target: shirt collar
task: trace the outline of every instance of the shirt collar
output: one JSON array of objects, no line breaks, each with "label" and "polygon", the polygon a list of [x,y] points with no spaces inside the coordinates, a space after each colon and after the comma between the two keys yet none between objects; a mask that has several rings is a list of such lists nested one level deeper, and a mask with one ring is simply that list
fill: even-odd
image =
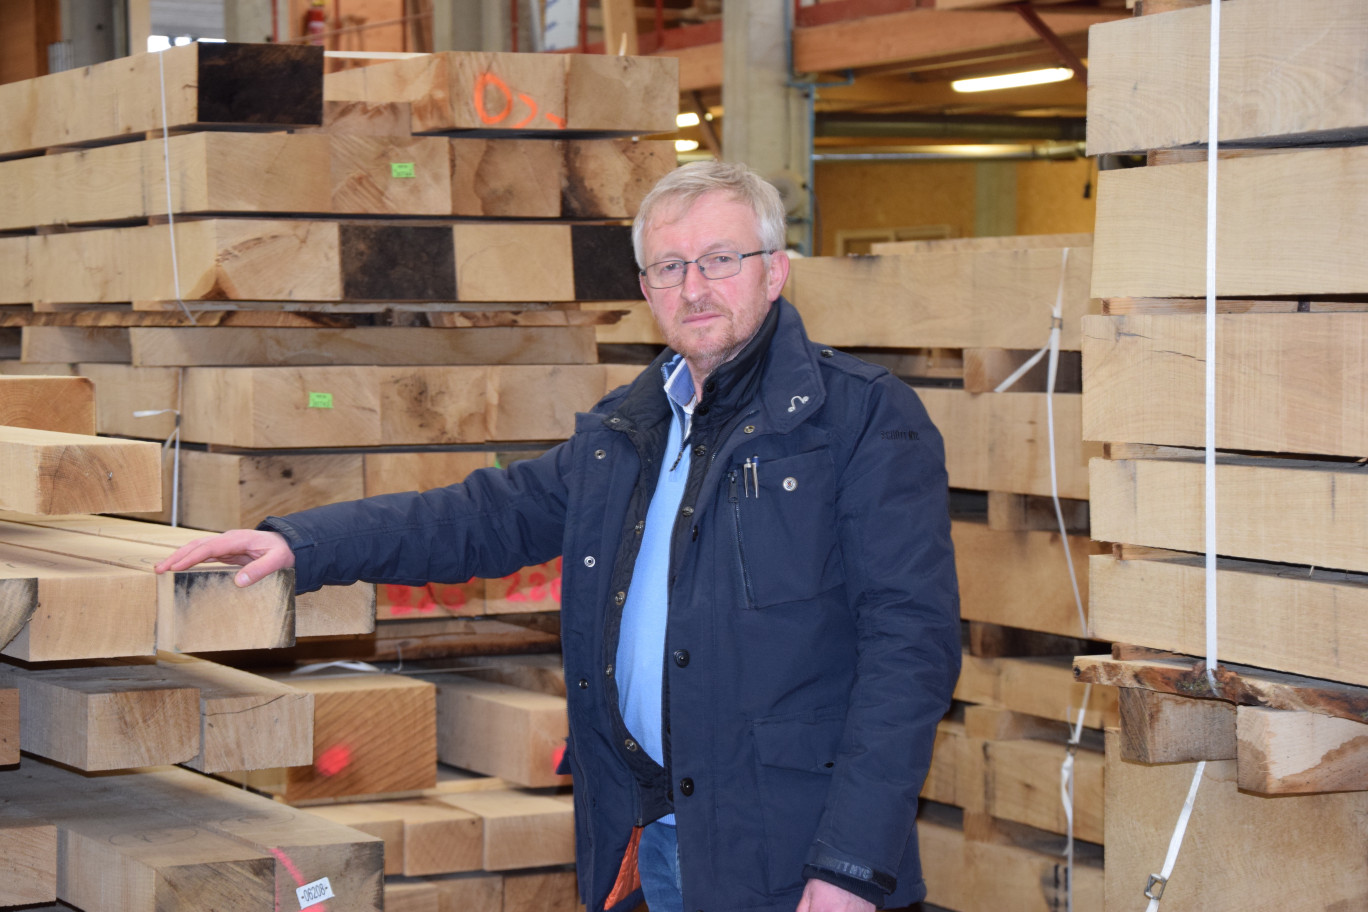
[{"label": "shirt collar", "polygon": [[662,366],[662,374],[664,378],[664,390],[670,402],[686,414],[691,416],[697,403],[696,394],[691,372],[682,355],[676,354],[669,362]]}]

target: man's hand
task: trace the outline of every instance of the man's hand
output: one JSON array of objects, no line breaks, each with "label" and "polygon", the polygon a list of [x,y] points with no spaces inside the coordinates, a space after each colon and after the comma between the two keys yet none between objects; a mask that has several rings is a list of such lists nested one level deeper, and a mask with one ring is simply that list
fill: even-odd
[{"label": "man's hand", "polygon": [[874,904],[848,891],[822,880],[814,878],[808,880],[803,894],[795,912],[874,912]]},{"label": "man's hand", "polygon": [[235,583],[240,587],[248,586],[278,570],[294,566],[294,555],[283,535],[271,531],[240,529],[193,541],[181,547],[154,567],[157,573],[182,570],[210,560],[244,567],[235,577]]}]

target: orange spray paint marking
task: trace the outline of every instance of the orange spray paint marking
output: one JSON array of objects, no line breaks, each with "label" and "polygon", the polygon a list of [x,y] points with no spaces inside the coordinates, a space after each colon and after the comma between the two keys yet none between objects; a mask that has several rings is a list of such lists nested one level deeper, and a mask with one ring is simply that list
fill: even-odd
[{"label": "orange spray paint marking", "polygon": [[529,96],[523,93],[517,93],[517,98],[530,108],[530,112],[524,119],[512,125],[515,128],[520,128],[525,126],[534,119],[539,109],[535,101]]},{"label": "orange spray paint marking", "polygon": [[551,768],[554,774],[560,767],[563,762],[566,751],[566,745],[562,744],[553,751]]},{"label": "orange spray paint marking", "polygon": [[566,125],[565,119],[547,111],[543,116],[559,129],[565,129]]},{"label": "orange spray paint marking", "polygon": [[[481,75],[476,81],[473,92],[473,100],[477,114],[482,122],[486,124],[495,124],[505,119],[510,115],[513,105],[513,93],[505,82],[497,76],[488,72]],[[485,89],[491,85],[499,90],[504,96],[504,109],[495,116],[488,113],[484,103]]]},{"label": "orange spray paint marking", "polygon": [[315,762],[315,767],[320,774],[326,777],[330,777],[340,774],[351,764],[351,752],[349,747],[343,743],[329,748],[320,753]]}]

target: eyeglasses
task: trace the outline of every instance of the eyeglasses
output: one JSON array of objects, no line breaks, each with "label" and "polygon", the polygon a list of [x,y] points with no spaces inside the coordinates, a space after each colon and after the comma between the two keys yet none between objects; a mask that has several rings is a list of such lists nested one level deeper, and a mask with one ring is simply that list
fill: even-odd
[{"label": "eyeglasses", "polygon": [[745,253],[724,250],[710,253],[693,260],[666,260],[651,264],[639,272],[651,288],[661,289],[679,286],[684,282],[688,265],[693,262],[705,279],[716,280],[735,276],[740,272],[745,258],[775,252],[771,250],[761,250]]}]

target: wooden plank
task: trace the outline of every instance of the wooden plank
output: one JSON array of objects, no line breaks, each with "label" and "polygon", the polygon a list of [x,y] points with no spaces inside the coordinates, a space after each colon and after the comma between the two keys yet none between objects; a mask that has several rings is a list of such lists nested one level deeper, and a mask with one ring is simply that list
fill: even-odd
[{"label": "wooden plank", "polygon": [[521,300],[574,300],[574,277],[571,259],[571,226],[470,224],[456,226],[452,230],[456,251],[457,298],[461,300],[505,300],[510,278],[515,276]]},{"label": "wooden plank", "polygon": [[161,496],[160,451],[155,444],[6,426],[0,428],[0,508],[47,514],[79,512],[93,513],[159,509]]},{"label": "wooden plank", "polygon": [[[961,613],[963,618],[1066,636],[1081,636],[1080,623],[1063,549],[1057,533],[1042,531],[1007,532],[990,529],[986,524],[954,519],[951,528],[961,600]],[[1100,547],[1083,536],[1069,536],[1068,545],[1083,600],[1086,618],[1088,610],[1088,556]]]},{"label": "wooden plank", "polygon": [[397,802],[371,801],[352,803],[323,804],[306,808],[307,813],[379,838],[384,842],[384,875],[402,875],[404,866],[404,821]]},{"label": "wooden plank", "polygon": [[408,327],[356,327],[347,329],[167,328],[130,328],[132,359],[134,366],[250,366],[426,364],[441,365],[500,363],[554,364],[559,363],[593,363],[596,359],[593,327],[510,327],[443,329]]},{"label": "wooden plank", "polygon": [[29,326],[22,329],[22,359],[31,362],[108,362],[123,363],[130,360],[131,354],[129,331],[121,328],[97,328],[42,326]]},{"label": "wooden plank", "polygon": [[[1059,792],[1060,768],[1069,751],[1063,743],[1024,739],[986,740],[969,739],[965,751],[981,751],[984,759],[983,811],[993,817],[1017,822],[1062,835],[1068,828]],[[1097,843],[1103,843],[1103,756],[1097,751],[1081,749],[1075,752],[1074,830],[1076,838]]]},{"label": "wooden plank", "polygon": [[[1234,557],[1293,563],[1361,572],[1368,569],[1368,473],[1351,463],[1320,463],[1252,457],[1221,457],[1216,467],[1217,531],[1220,553]],[[1198,453],[1190,459],[1150,459],[1094,460],[1091,466],[1093,533],[1098,539],[1197,552],[1204,551],[1203,489],[1204,467]],[[1285,509],[1292,502],[1300,506],[1297,510]]]},{"label": "wooden plank", "polygon": [[[1179,861],[1164,891],[1164,903],[1170,908],[1225,912],[1286,908],[1290,896],[1314,896],[1317,907],[1353,906],[1364,901],[1368,865],[1368,795],[1359,792],[1305,796],[1292,800],[1274,800],[1240,791],[1235,761],[1207,762]],[[1135,904],[1151,874],[1161,868],[1171,829],[1194,776],[1193,764],[1139,765],[1122,759],[1113,733],[1107,740],[1106,807],[1127,809],[1107,816],[1106,908]],[[1265,863],[1276,855],[1278,864]]]},{"label": "wooden plank", "polygon": [[[640,294],[625,225],[415,225],[395,223],[243,218],[177,221],[173,227],[154,225],[0,238],[0,262],[13,261],[17,266],[0,274],[0,303],[170,301],[177,301],[177,274],[171,269],[169,231],[175,234],[180,298],[186,301],[319,302],[487,301],[512,303],[586,300],[637,299]],[[139,270],[126,270],[128,261],[144,264]]]},{"label": "wooden plank", "polygon": [[26,764],[0,778],[0,797],[50,821],[57,826],[60,848],[58,898],[81,909],[139,912],[182,912],[209,907],[272,910],[275,860],[267,852],[213,830],[180,813],[132,805],[106,777],[87,778],[36,762]]},{"label": "wooden plank", "polygon": [[[281,647],[294,641],[293,570],[281,571],[258,584],[241,590],[232,580],[237,568],[218,566],[164,574],[156,578],[157,644],[160,649],[181,652]],[[0,537],[13,546],[40,552],[62,554],[148,573],[174,548],[9,521],[0,526]]]},{"label": "wooden plank", "polygon": [[369,453],[364,455],[364,496],[409,491],[423,491],[463,481],[471,471],[495,465],[495,454],[489,452],[427,451],[400,453]]},{"label": "wooden plank", "polygon": [[916,823],[919,850],[923,866],[927,889],[926,902],[948,909],[964,909],[967,886],[964,878],[965,860],[964,835],[961,828],[934,820],[924,807]]},{"label": "wooden plank", "polygon": [[561,144],[537,139],[498,138],[491,139],[453,138],[449,140],[451,153],[451,214],[466,216],[511,218],[559,218],[562,214],[562,188],[566,180],[566,158]]},{"label": "wooden plank", "polygon": [[[169,49],[168,55],[142,54],[2,86],[0,96],[0,155],[41,150],[48,147],[117,139],[163,128],[187,128],[202,124],[234,124],[240,128],[320,124],[322,115],[322,48],[295,45],[229,44],[209,46],[193,44]],[[161,100],[162,72],[167,90],[164,114]]]},{"label": "wooden plank", "polygon": [[[375,587],[369,584],[358,583],[348,586],[328,586],[316,591],[295,596],[295,636],[312,637],[370,633],[374,630],[375,612]],[[144,543],[157,544],[172,550],[204,535],[200,530],[110,517],[23,517],[11,514],[3,518],[84,534]]]},{"label": "wooden plank", "polygon": [[438,897],[438,912],[458,912],[463,909],[502,910],[505,874],[479,872],[435,878],[429,878],[425,881],[436,890]]},{"label": "wooden plank", "polygon": [[362,454],[241,454],[204,452],[186,449],[181,451],[180,484],[180,506],[182,522],[194,528],[220,531],[256,527],[264,518],[364,496]]},{"label": "wooden plank", "polygon": [[[1036,34],[1023,18],[1007,10],[936,11],[929,9],[913,9],[794,29],[793,46],[795,72],[829,72],[901,62],[920,57],[939,57],[957,52],[966,53],[1038,40]],[[1040,17],[1055,34],[1062,37],[1084,33],[1091,25],[1125,16],[1125,11],[1098,10],[1085,12],[1043,13]]]},{"label": "wooden plank", "polygon": [[560,216],[564,218],[633,218],[637,213],[641,200],[659,180],[676,167],[676,150],[668,140],[568,140],[564,142],[564,182],[562,190]]},{"label": "wooden plank", "polygon": [[289,908],[299,904],[297,888],[326,878],[334,894],[327,907],[342,912],[381,912],[383,844],[379,839],[183,769],[158,769],[120,778],[118,789],[131,808],[150,808],[183,815],[198,825],[268,853],[274,860],[274,908]]},{"label": "wooden plank", "polygon": [[930,768],[920,793],[920,799],[956,806],[963,804],[965,800],[961,793],[961,782],[967,777],[963,776],[965,743],[966,743],[964,722],[947,719],[938,724],[936,732]]},{"label": "wooden plank", "polygon": [[291,675],[287,680],[290,686],[314,694],[313,764],[288,768],[283,796],[287,802],[323,797],[349,796],[429,788],[435,784],[436,768],[435,689],[431,683],[395,675],[334,676]]},{"label": "wooden plank", "polygon": [[574,859],[573,836],[573,809],[570,803],[545,795],[514,790],[498,790],[448,795],[433,799],[478,815],[483,819],[484,839],[483,868],[488,872],[571,863]]},{"label": "wooden plank", "polygon": [[[1279,0],[1258,0],[1240,4],[1222,17],[1219,123],[1221,141],[1281,142],[1343,140],[1364,135],[1364,64],[1361,52],[1368,29],[1368,11],[1351,0],[1318,0],[1290,5]],[[1088,155],[1165,148],[1206,141],[1207,130],[1210,12],[1206,7],[1106,24],[1090,32]]]},{"label": "wooden plank", "polygon": [[171,175],[171,210],[175,215],[202,212],[278,212],[323,213],[331,211],[328,177],[330,147],[342,142],[325,136],[213,132],[171,136],[165,149],[161,137],[0,163],[0,230],[139,219],[167,214],[167,170]]},{"label": "wooden plank", "polygon": [[1044,248],[1087,247],[1092,245],[1092,233],[1062,233],[1064,234],[1018,235],[877,242],[871,245],[871,253],[877,256],[960,251],[965,252],[976,252]]},{"label": "wooden plank", "polygon": [[[1073,723],[1083,705],[1085,686],[1073,678],[1071,657],[980,657],[965,654],[961,675],[955,690],[955,699],[977,704],[985,704],[1044,719]],[[1093,729],[1117,725],[1119,718],[1117,689],[1094,684],[1087,692],[1085,727]]]},{"label": "wooden plank", "polygon": [[510,872],[504,876],[504,889],[503,912],[574,912],[583,907],[579,899],[576,875],[573,869]]},{"label": "wooden plank", "polygon": [[[90,378],[95,384],[96,419],[99,433],[118,436],[150,438],[165,440],[175,428],[175,416],[173,412],[179,403],[181,371],[173,368],[159,369],[135,369],[127,364],[83,364],[78,367],[80,375]],[[159,413],[136,418],[134,412],[146,411]]]},{"label": "wooden plank", "polygon": [[[916,392],[945,440],[947,469],[951,487],[1049,496],[1051,492],[1046,394],[1032,393],[970,394],[961,390],[922,388]],[[1083,444],[1079,430],[1081,396],[1062,394],[1054,396],[1054,414],[1059,496],[1083,500],[1088,498],[1087,460],[1098,448]]]},{"label": "wooden plank", "polygon": [[435,875],[480,870],[483,858],[483,821],[478,815],[435,800],[416,800],[384,803],[385,807],[392,808],[402,821],[404,833],[401,853],[402,873],[407,876]]},{"label": "wooden plank", "polygon": [[1120,688],[1121,748],[1123,760],[1145,763],[1164,763],[1206,760],[1234,759],[1237,755],[1235,706],[1221,701],[1195,699],[1138,688]]},{"label": "wooden plank", "polygon": [[156,579],[146,572],[0,544],[0,601],[4,606],[0,613],[6,620],[0,632],[4,656],[31,662],[70,660],[119,656],[150,655],[155,651]]},{"label": "wooden plank", "polygon": [[1365,774],[1364,752],[1368,745],[1368,724],[1306,712],[1292,712],[1255,707],[1238,707],[1238,781],[1240,789],[1265,795],[1304,795],[1320,793],[1368,790],[1368,778]]},{"label": "wooden plank", "polygon": [[0,766],[20,763],[20,698],[18,688],[0,688]]},{"label": "wooden plank", "polygon": [[[450,148],[445,140],[432,137],[338,135],[328,137],[331,187],[329,211],[340,214],[403,215],[453,215],[450,156]],[[277,205],[266,210],[288,212],[293,210]]]},{"label": "wooden plank", "polygon": [[[1224,297],[1360,294],[1368,287],[1368,270],[1353,245],[1335,226],[1356,223],[1368,213],[1363,190],[1368,181],[1368,148],[1311,149],[1234,159],[1221,164],[1218,198],[1217,294]],[[1188,163],[1105,173],[1100,180],[1092,293],[1095,297],[1200,297],[1204,295],[1206,163]]]},{"label": "wooden plank", "polygon": [[200,715],[198,691],[175,680],[154,664],[127,665],[105,667],[24,669],[0,665],[0,685],[19,689],[21,702],[20,739],[25,751],[82,770],[113,770],[182,762],[195,758],[200,746]]},{"label": "wooden plank", "polygon": [[[1059,292],[1064,247],[974,251],[944,251],[876,257],[817,257],[795,260],[790,270],[791,296],[812,339],[839,346],[1037,349],[1048,341],[1051,309]],[[1088,297],[1093,253],[1084,246],[1070,249],[1064,277],[1062,348],[1076,351],[1080,346],[1079,322],[1082,315],[1101,311]],[[852,302],[858,303],[858,319],[852,319]]]},{"label": "wooden plank", "polygon": [[[1035,356],[1036,352],[1016,349],[985,349],[973,348],[964,350],[962,372],[965,390],[975,393],[992,392],[1030,359]],[[1082,391],[1081,378],[1081,358],[1078,352],[1061,352],[1054,392],[1077,393]],[[1041,360],[1018,379],[1009,389],[1014,392],[1048,392],[1048,358]]]},{"label": "wooden plank", "polygon": [[1368,717],[1368,690],[1359,686],[1221,662],[1216,670],[1217,692],[1212,692],[1202,659],[1161,653],[1161,658],[1112,659],[1106,656],[1076,656],[1074,664],[1076,677],[1082,681],[1125,687],[1136,687],[1188,696],[1215,697],[1241,705],[1260,705],[1275,709],[1300,710],[1358,721]]},{"label": "wooden plank", "polygon": [[67,376],[0,376],[0,425],[77,434],[96,435],[94,386],[87,378]]},{"label": "wooden plank", "polygon": [[188,767],[208,773],[304,765],[312,762],[313,695],[277,681],[193,657],[162,652],[157,656],[157,667],[174,680],[199,691],[202,736],[198,755],[185,763]]},{"label": "wooden plank", "polygon": [[1088,501],[1060,498],[1058,514],[1052,498],[1040,495],[1027,495],[989,490],[987,500],[987,518],[989,529],[996,531],[1058,531],[1061,513],[1067,532],[1087,534],[1090,526]]},{"label": "wooden plank", "polygon": [[546,787],[570,784],[569,776],[555,773],[568,734],[564,699],[495,682],[478,680],[457,674],[443,674],[429,678],[437,688],[438,757],[442,762],[501,778],[514,784],[530,787]]},{"label": "wooden plank", "polygon": [[[1361,355],[1368,343],[1368,321],[1361,314],[1273,314],[1217,316],[1216,445],[1221,448],[1276,452],[1359,456],[1368,451],[1368,418],[1361,404],[1368,400],[1368,370]],[[1204,445],[1204,319],[1199,316],[1151,316],[1087,317],[1085,324],[1083,434],[1086,439],[1189,446]]]},{"label": "wooden plank", "polygon": [[677,107],[678,64],[667,58],[614,58],[602,61],[589,55],[538,55],[474,52],[446,52],[419,58],[387,62],[327,75],[325,82],[325,96],[333,101],[411,102],[413,131],[482,130],[534,132],[581,131],[643,133],[671,132]]},{"label": "wooden plank", "polygon": [[[1218,602],[1221,606],[1220,659],[1353,684],[1368,685],[1368,674],[1356,657],[1368,644],[1368,630],[1363,621],[1368,610],[1368,576],[1244,561],[1221,559],[1217,571]],[[1097,637],[1191,654],[1205,652],[1204,566],[1202,556],[1159,551],[1140,559],[1119,560],[1108,555],[1091,558],[1092,622]]]},{"label": "wooden plank", "polygon": [[[964,905],[958,908],[980,910],[1012,909],[1024,912],[1050,912],[1067,907],[1067,886],[1070,874],[1063,859],[1064,840],[1024,827],[995,827],[994,833],[1007,829],[1011,835],[998,836],[992,841],[967,836],[964,841]],[[1080,842],[1075,844],[1075,864],[1072,872],[1073,900],[1077,909],[1102,909],[1104,871],[1101,847]]]},{"label": "wooden plank", "polygon": [[57,896],[58,850],[57,827],[9,805],[0,810],[0,906],[23,905],[55,901]]}]

